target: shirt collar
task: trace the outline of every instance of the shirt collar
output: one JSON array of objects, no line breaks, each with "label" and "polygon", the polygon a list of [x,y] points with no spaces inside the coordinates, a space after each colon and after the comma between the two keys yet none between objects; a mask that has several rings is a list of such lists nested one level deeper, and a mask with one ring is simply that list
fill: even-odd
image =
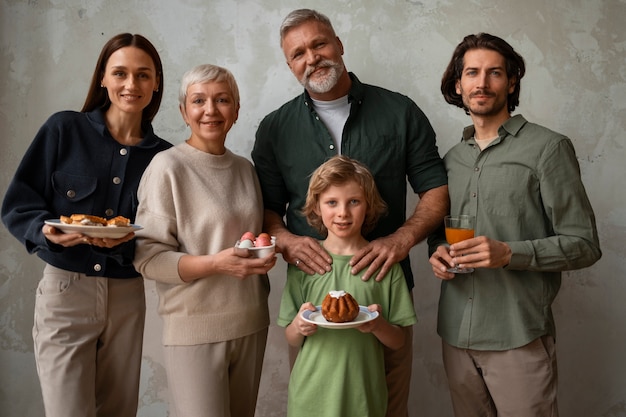
[{"label": "shirt collar", "polygon": [[[516,137],[521,129],[528,121],[520,114],[518,114],[506,120],[498,130],[499,138],[509,135]],[[470,125],[465,127],[463,131],[463,140],[467,141],[474,137],[475,131],[474,125]]]},{"label": "shirt collar", "polygon": [[[97,109],[86,113],[85,113],[88,120],[92,127],[98,131],[103,136],[111,136],[106,126],[103,109]],[[144,121],[142,124],[142,131],[144,132],[144,136],[141,142],[135,147],[149,149],[158,146],[159,140],[154,133],[150,122]]]}]

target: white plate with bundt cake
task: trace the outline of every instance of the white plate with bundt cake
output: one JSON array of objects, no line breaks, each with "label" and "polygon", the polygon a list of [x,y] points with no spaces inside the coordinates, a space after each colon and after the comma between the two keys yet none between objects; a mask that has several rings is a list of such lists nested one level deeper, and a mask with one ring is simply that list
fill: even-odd
[{"label": "white plate with bundt cake", "polygon": [[370,312],[366,306],[359,306],[359,311],[357,316],[352,321],[336,323],[326,320],[322,314],[322,305],[316,307],[318,311],[313,311],[307,310],[302,313],[302,318],[309,323],[315,324],[321,327],[332,329],[345,329],[357,327],[378,317],[379,313],[377,312]]}]

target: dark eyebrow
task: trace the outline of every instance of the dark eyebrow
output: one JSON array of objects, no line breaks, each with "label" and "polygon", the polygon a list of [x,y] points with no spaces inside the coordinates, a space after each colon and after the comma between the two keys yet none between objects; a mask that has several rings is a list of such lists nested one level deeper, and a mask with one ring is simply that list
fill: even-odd
[{"label": "dark eyebrow", "polygon": [[[495,66],[493,67],[487,68],[487,71],[497,70],[501,70],[503,71],[505,70],[504,67],[500,66]],[[467,67],[463,69],[463,71],[472,70],[478,70],[478,67]]]},{"label": "dark eyebrow", "polygon": [[[148,71],[152,72],[154,70],[150,67],[141,67],[137,69],[140,71]],[[122,69],[126,70],[129,69],[125,66],[121,65],[117,66],[112,66],[111,69]]]}]

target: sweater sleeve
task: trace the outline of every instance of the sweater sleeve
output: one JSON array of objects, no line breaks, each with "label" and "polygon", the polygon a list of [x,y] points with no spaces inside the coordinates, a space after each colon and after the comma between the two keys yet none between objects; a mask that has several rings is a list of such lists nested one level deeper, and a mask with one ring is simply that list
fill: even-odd
[{"label": "sweater sleeve", "polygon": [[184,253],[179,250],[179,243],[177,239],[177,227],[174,201],[172,191],[173,179],[170,174],[173,170],[167,155],[169,151],[165,151],[155,157],[145,171],[140,183],[138,191],[139,203],[135,222],[144,228],[137,232],[136,251],[134,265],[137,271],[145,278],[171,284],[185,284],[178,272],[178,263]]}]

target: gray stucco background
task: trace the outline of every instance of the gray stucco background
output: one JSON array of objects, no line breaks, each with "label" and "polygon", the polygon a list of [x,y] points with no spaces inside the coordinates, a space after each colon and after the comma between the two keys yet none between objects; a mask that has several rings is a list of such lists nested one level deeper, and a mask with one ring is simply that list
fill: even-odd
[{"label": "gray stucco background", "polygon": [[[563,285],[554,307],[557,324],[561,415],[568,417],[626,417],[626,279],[626,200],[625,196],[626,66],[626,2],[622,0],[501,0],[353,0],[311,1],[155,0],[0,0],[0,192],[2,196],[35,132],[51,113],[65,109],[80,110],[100,48],[111,36],[126,31],[143,34],[157,46],[165,67],[165,96],[154,124],[157,134],[177,144],[189,135],[177,109],[177,89],[182,72],[199,63],[213,63],[228,67],[238,80],[242,98],[240,118],[228,136],[227,147],[249,158],[257,125],[264,115],[302,91],[284,61],[278,42],[278,28],[283,17],[294,8],[313,7],[329,15],[345,47],[345,63],[362,81],[402,92],[418,102],[436,129],[441,155],[460,139],[461,128],[471,121],[462,111],[445,103],[439,90],[440,78],[455,46],[466,34],[487,31],[508,40],[526,58],[527,74],[522,83],[520,112],[528,119],[569,135],[575,145],[584,181],[596,214],[604,257],[591,268],[564,274]],[[0,230],[0,415],[7,417],[32,417],[44,415],[33,356],[31,333],[35,290],[43,265],[35,256],[30,256],[2,226]],[[410,253],[416,274],[415,300],[419,323],[415,326],[411,416],[447,417],[452,415],[435,327],[439,284],[430,271],[423,243]],[[147,283],[148,304],[139,417],[167,416],[167,386],[162,361],[160,339],[161,322],[156,313],[156,294],[152,283]],[[284,416],[288,375],[286,343],[281,330],[271,325],[257,413],[258,417]],[[274,323],[286,270],[282,258],[272,273],[271,315]]]}]

